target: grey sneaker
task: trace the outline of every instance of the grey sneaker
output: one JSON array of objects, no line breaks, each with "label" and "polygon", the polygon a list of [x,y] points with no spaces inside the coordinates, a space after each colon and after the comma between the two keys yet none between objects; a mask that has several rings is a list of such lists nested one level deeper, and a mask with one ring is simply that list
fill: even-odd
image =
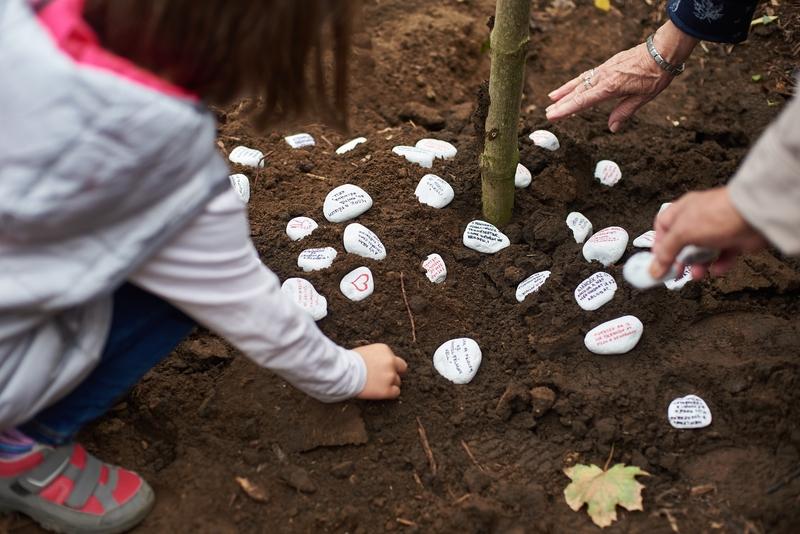
[{"label": "grey sneaker", "polygon": [[32,518],[44,528],[56,532],[71,534],[76,533],[111,534],[124,532],[134,527],[146,517],[154,503],[154,493],[148,484],[135,473],[102,462],[88,453],[78,443],[54,448],[37,446],[32,452],[12,461],[0,460],[0,513],[19,512]]}]

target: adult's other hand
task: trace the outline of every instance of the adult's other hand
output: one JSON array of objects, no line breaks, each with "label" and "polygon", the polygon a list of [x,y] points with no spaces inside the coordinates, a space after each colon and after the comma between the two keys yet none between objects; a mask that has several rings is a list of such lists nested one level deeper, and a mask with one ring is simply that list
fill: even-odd
[{"label": "adult's other hand", "polygon": [[740,253],[758,250],[765,247],[767,243],[763,236],[744,219],[732,203],[726,186],[706,191],[687,193],[658,215],[655,222],[656,237],[652,250],[655,258],[651,267],[651,275],[657,278],[663,276],[675,261],[679,252],[687,245],[695,245],[720,250],[720,255],[712,265],[693,265],[692,274],[695,279],[702,278],[709,270],[717,276],[729,270]]},{"label": "adult's other hand", "polygon": [[[608,100],[620,100],[609,117],[608,124],[611,132],[617,132],[623,123],[637,112],[639,108],[654,98],[670,84],[674,76],[660,67],[649,53],[646,44],[642,44],[617,54],[598,67],[590,70],[563,85],[548,95],[553,102],[546,110],[547,119],[553,121],[569,116]],[[684,62],[699,41],[680,30],[669,20],[654,35],[654,44],[656,49],[666,61],[673,65],[678,65]]]}]

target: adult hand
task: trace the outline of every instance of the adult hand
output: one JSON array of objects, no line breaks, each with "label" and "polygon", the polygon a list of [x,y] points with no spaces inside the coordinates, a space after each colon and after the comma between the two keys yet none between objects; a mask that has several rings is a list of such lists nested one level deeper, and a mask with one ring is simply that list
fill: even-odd
[{"label": "adult hand", "polygon": [[687,193],[658,215],[655,222],[656,237],[652,250],[655,257],[651,269],[651,275],[657,278],[663,276],[675,261],[678,254],[686,245],[695,245],[720,250],[720,257],[711,265],[694,265],[692,270],[693,278],[700,279],[710,270],[712,274],[719,275],[730,269],[739,254],[764,248],[767,244],[763,236],[742,217],[731,201],[727,188],[721,187],[707,191]]},{"label": "adult hand", "polygon": [[[668,86],[674,77],[659,66],[648,52],[646,44],[642,44],[617,54],[601,65],[568,82],[548,95],[553,102],[546,110],[548,120],[555,121],[594,106],[604,101],[621,99],[609,117],[608,124],[611,132],[617,132],[624,122],[635,114],[641,106],[650,101]],[[654,35],[654,45],[665,60],[674,65],[682,64],[691,53],[698,40],[680,30],[669,20]]]},{"label": "adult hand", "polygon": [[365,386],[357,398],[370,400],[391,399],[397,398],[401,391],[401,375],[407,371],[407,363],[401,358],[397,357],[386,344],[372,344],[352,349],[362,357],[366,365],[367,375]]}]

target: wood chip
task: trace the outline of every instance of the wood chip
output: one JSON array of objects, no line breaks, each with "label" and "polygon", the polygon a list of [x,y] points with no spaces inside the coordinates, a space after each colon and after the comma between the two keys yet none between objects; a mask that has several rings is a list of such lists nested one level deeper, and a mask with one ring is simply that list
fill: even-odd
[{"label": "wood chip", "polygon": [[267,503],[269,499],[268,495],[263,488],[253,483],[249,479],[242,477],[235,477],[236,482],[249,498],[258,503]]}]

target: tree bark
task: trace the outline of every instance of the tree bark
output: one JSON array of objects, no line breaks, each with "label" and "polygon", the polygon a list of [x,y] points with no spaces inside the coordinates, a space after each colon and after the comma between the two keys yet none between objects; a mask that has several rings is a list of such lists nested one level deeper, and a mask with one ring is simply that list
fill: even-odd
[{"label": "tree bark", "polygon": [[497,0],[495,22],[490,36],[491,56],[491,67],[489,85],[490,102],[485,131],[484,150],[480,158],[482,185],[483,214],[487,221],[496,225],[504,225],[511,220],[514,202],[514,179],[519,156],[517,132],[524,76],[525,60],[529,39],[530,0]]}]

